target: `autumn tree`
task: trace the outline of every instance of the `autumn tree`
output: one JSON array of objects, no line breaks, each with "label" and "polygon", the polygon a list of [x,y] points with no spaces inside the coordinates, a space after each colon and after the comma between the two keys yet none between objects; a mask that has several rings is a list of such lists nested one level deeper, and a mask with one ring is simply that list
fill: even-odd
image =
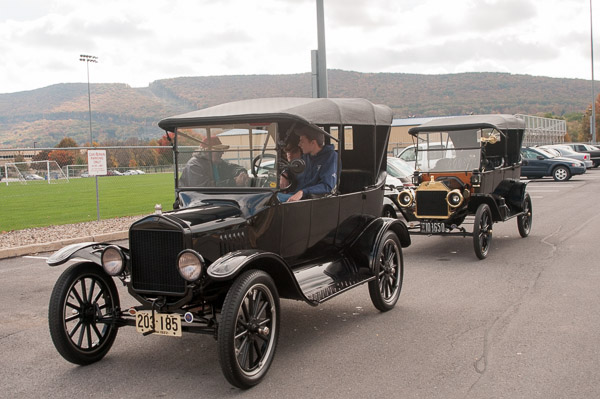
[{"label": "autumn tree", "polygon": [[[51,160],[56,161],[59,166],[61,167],[74,164],[76,158],[78,154],[78,150],[52,150],[48,155],[48,159]],[[72,148],[77,147],[77,144],[73,138],[64,137],[55,148]]]},{"label": "autumn tree", "polygon": [[[579,141],[586,142],[590,142],[592,138],[590,127],[592,109],[590,105],[583,116],[582,127],[581,132],[579,137]],[[597,96],[595,103],[595,117],[596,141],[599,137],[600,125],[600,95]]]}]

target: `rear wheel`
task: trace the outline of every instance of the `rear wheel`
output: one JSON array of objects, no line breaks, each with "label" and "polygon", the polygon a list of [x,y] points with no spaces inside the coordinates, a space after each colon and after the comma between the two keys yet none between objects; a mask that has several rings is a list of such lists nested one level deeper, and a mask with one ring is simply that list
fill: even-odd
[{"label": "rear wheel", "polygon": [[230,288],[223,304],[222,315],[218,330],[219,358],[222,370],[225,376],[230,383],[238,388],[247,389],[259,383],[266,374],[273,360],[277,344],[279,331],[279,297],[274,283],[271,277],[265,272],[256,270],[250,270],[238,277]]},{"label": "rear wheel", "polygon": [[71,266],[62,273],[55,285],[50,298],[48,314],[50,332],[53,343],[58,351],[66,360],[79,365],[86,365],[97,361],[104,357],[114,343],[118,330],[114,322],[120,304],[116,287],[112,278],[105,273],[98,265],[87,263],[80,263]]},{"label": "rear wheel", "polygon": [[564,166],[560,165],[553,169],[552,175],[555,181],[566,181],[570,179],[571,178],[571,174],[568,168]]},{"label": "rear wheel", "polygon": [[473,241],[475,253],[479,259],[484,259],[487,257],[491,243],[492,237],[492,217],[490,209],[487,204],[481,204],[477,209],[475,217],[473,235]]},{"label": "rear wheel", "polygon": [[375,273],[377,278],[368,283],[369,292],[373,305],[379,310],[383,312],[391,310],[398,301],[402,286],[403,276],[403,261],[400,243],[396,235],[393,231],[387,231],[383,237],[375,262]]},{"label": "rear wheel", "polygon": [[521,237],[526,237],[530,234],[532,223],[532,203],[529,194],[526,194],[524,202],[523,211],[523,215],[518,216],[517,220],[518,228]]}]

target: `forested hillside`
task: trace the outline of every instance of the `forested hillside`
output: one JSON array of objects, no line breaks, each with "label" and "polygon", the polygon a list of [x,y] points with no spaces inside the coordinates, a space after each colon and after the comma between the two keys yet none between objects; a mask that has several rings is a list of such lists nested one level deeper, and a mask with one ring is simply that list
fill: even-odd
[{"label": "forested hillside", "polygon": [[[388,105],[394,110],[395,117],[452,115],[472,113],[520,113],[538,115],[550,113],[557,115],[584,113],[590,103],[590,81],[578,79],[562,79],[500,73],[470,73],[443,75],[429,75],[386,73],[364,73],[335,70],[329,70],[329,97],[360,97]],[[158,139],[162,134],[156,123],[164,117],[230,101],[250,98],[284,96],[311,97],[311,74],[306,73],[289,75],[261,75],[186,77],[154,81],[146,88],[133,88],[124,84],[91,84],[92,125],[95,142],[123,141],[133,137],[143,140]],[[89,141],[89,119],[87,84],[60,84],[25,92],[0,94],[0,147],[32,147],[35,141],[39,147],[54,147],[63,137],[71,137],[81,146]]]}]

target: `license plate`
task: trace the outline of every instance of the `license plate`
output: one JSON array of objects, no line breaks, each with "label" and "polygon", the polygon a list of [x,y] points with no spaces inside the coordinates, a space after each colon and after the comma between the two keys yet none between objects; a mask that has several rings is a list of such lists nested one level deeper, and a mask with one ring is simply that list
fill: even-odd
[{"label": "license plate", "polygon": [[440,233],[445,233],[446,230],[445,225],[443,222],[421,222],[420,225],[420,229],[421,233],[433,234]]},{"label": "license plate", "polygon": [[145,311],[137,311],[136,316],[136,330],[140,333],[145,333],[150,331],[154,334],[180,337],[182,336],[181,325],[181,318],[179,314],[166,314],[149,311]]}]

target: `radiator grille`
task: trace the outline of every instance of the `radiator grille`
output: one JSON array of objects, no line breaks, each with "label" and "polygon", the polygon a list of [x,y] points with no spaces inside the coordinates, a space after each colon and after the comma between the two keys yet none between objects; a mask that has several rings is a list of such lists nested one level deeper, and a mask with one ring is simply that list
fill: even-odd
[{"label": "radiator grille", "polygon": [[179,275],[176,264],[178,255],[183,249],[183,234],[178,231],[147,231],[131,230],[130,235],[130,248],[132,260],[132,268],[131,275],[133,287],[136,291],[183,294],[185,290],[185,280]]},{"label": "radiator grille", "polygon": [[421,191],[417,190],[416,195],[416,215],[419,217],[442,217],[444,218],[449,216],[448,205],[446,201],[447,191]]}]

